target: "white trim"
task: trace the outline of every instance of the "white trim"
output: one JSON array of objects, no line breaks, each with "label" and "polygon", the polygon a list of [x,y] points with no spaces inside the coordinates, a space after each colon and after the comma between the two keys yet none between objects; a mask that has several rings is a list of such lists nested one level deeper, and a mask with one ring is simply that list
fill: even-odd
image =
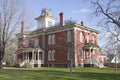
[{"label": "white trim", "polygon": [[76,28],[73,28],[74,32],[74,48],[75,46],[74,50],[75,54],[74,52],[75,56],[75,64],[76,68],[78,65],[77,60],[76,47]]},{"label": "white trim", "polygon": [[72,34],[71,36],[71,31],[68,31],[67,34],[67,42],[71,42],[72,36],[71,38]]}]

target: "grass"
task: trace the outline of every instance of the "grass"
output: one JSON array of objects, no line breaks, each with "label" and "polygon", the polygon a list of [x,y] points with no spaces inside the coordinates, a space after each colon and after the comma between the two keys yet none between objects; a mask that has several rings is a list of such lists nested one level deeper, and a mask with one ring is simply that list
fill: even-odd
[{"label": "grass", "polygon": [[69,72],[69,68],[14,68],[7,67],[7,68],[2,69],[4,70],[0,70],[0,80],[120,80],[120,68],[116,70],[118,71],[115,74],[115,69],[113,68],[106,68],[102,69],[96,68],[75,68],[74,67],[73,72],[71,75]]}]

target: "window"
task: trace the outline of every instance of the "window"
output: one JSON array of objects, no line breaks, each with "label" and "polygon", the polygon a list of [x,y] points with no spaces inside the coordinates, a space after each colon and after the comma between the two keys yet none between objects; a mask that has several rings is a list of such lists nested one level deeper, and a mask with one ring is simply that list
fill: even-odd
[{"label": "window", "polygon": [[82,42],[82,36],[83,38],[82,33],[82,32],[80,32],[80,42]]},{"label": "window", "polygon": [[53,61],[54,59],[55,61],[55,50],[52,50],[52,57],[51,55]]},{"label": "window", "polygon": [[52,25],[52,21],[48,21],[48,27],[51,27]]},{"label": "window", "polygon": [[51,40],[52,36],[53,35],[49,35],[48,38],[48,44],[51,44],[52,42],[52,38]]},{"label": "window", "polygon": [[48,53],[48,60],[51,60],[51,50],[49,50]]},{"label": "window", "polygon": [[52,44],[55,44],[55,35],[53,33],[52,38]]},{"label": "window", "polygon": [[27,47],[29,46],[29,38],[25,37],[24,46]]},{"label": "window", "polygon": [[70,59],[70,52],[71,54],[70,49],[68,49],[67,52],[67,57],[69,61]]},{"label": "window", "polygon": [[51,35],[49,35],[48,38],[48,44],[55,44],[55,35],[53,34]]},{"label": "window", "polygon": [[94,44],[95,42],[95,36],[93,34],[92,38]]},{"label": "window", "polygon": [[83,51],[84,50],[80,49],[80,58],[83,59]]},{"label": "window", "polygon": [[38,47],[39,45],[39,37],[35,37],[35,47]]},{"label": "window", "polygon": [[71,32],[69,30],[67,33],[67,42],[71,42]]},{"label": "window", "polygon": [[87,43],[89,43],[89,33],[88,35],[87,33],[86,38]]},{"label": "window", "polygon": [[49,50],[48,53],[48,60],[55,60],[55,50]]}]

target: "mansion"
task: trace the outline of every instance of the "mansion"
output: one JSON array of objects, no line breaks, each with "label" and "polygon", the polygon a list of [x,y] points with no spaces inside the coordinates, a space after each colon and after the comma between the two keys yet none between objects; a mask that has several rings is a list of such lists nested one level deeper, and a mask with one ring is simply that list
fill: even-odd
[{"label": "mansion", "polygon": [[106,59],[103,53],[102,52],[102,56],[100,52],[100,48],[98,45],[98,37],[99,31],[95,30],[85,26],[83,21],[79,24],[73,21],[64,21],[64,14],[62,11],[59,15],[60,17],[60,21],[57,25],[56,22],[56,18],[54,18],[51,14],[50,10],[46,9],[42,9],[41,14],[39,17],[35,18],[36,22],[37,20],[37,29],[33,31],[25,31],[24,28],[25,28],[24,21],[22,21],[21,26],[21,32],[17,34],[16,35],[18,39],[18,47],[16,53],[17,62],[18,61],[20,61],[20,67],[62,67],[69,67],[71,63],[72,63],[74,67],[102,67],[106,60]]}]

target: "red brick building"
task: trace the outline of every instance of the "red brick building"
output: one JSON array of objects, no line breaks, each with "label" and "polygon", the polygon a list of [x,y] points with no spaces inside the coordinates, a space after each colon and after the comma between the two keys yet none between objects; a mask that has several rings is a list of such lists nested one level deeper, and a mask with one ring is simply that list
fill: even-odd
[{"label": "red brick building", "polygon": [[78,24],[72,21],[64,21],[64,14],[62,13],[58,14],[60,15],[60,24],[55,25],[55,21],[56,19],[52,16],[51,15],[49,10],[45,9],[44,8],[41,12],[41,15],[37,18],[35,18],[37,22],[37,29],[34,31],[28,32],[24,31],[24,22],[22,22],[21,31],[21,33],[17,34],[18,40],[18,49],[16,53],[17,55],[17,60],[21,60],[20,67],[39,67],[44,66],[63,67],[69,67],[69,66],[72,61],[72,64],[76,67],[99,66],[98,67],[102,66],[101,65],[99,59],[99,55],[98,36],[99,32],[98,31],[85,26],[83,22],[80,23],[82,24]]}]

